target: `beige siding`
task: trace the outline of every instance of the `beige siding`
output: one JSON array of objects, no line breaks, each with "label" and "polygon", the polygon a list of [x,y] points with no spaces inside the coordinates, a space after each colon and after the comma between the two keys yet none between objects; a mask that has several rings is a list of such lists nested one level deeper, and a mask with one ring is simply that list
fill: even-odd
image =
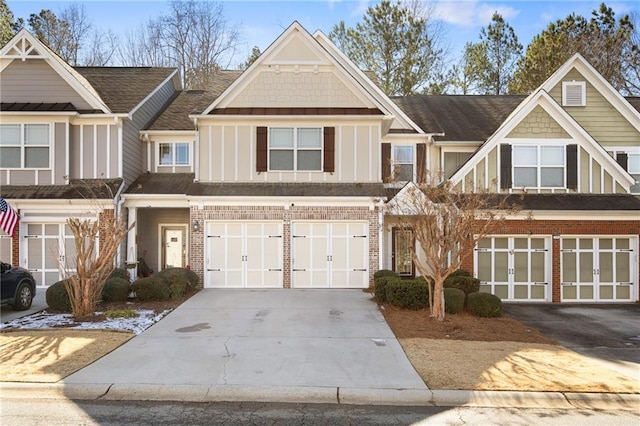
[{"label": "beige siding", "polygon": [[584,193],[588,193],[590,188],[589,184],[589,180],[590,166],[589,168],[590,160],[590,156],[584,149],[580,148],[579,151],[579,168],[580,172],[579,177],[579,184],[580,192]]},{"label": "beige siding", "polygon": [[252,127],[248,126],[237,126],[237,133],[238,135],[237,144],[240,157],[246,157],[246,161],[247,167],[238,167],[238,180],[241,181],[246,182],[251,180],[251,174],[255,167],[255,149],[252,140]]},{"label": "beige siding", "polygon": [[189,224],[189,209],[139,209],[137,220],[138,256],[144,258],[148,266],[155,271],[158,271],[160,266],[159,238],[161,238],[159,224]]},{"label": "beige siding", "polygon": [[234,99],[230,102],[229,107],[369,107],[354,95],[352,91],[331,72],[322,72],[318,73],[308,72],[285,72],[277,73],[264,70]]},{"label": "beige siding", "polygon": [[536,106],[509,134],[507,137],[512,138],[550,138],[554,139],[563,138],[570,138],[567,132],[540,106]]},{"label": "beige siding", "polygon": [[79,178],[95,178],[95,170],[96,152],[95,148],[96,144],[94,139],[95,135],[95,129],[93,125],[82,125],[82,165]]},{"label": "beige siding", "polygon": [[93,109],[82,97],[43,60],[34,59],[26,61],[15,60],[6,68],[2,72],[0,76],[0,102],[11,102],[64,103],[71,102],[77,109]]},{"label": "beige siding", "polygon": [[248,162],[244,161],[240,161],[235,133],[235,126],[225,126],[223,132],[223,153],[222,160],[225,166],[224,171],[223,180],[228,181],[236,181],[237,171],[240,165],[243,164],[245,168],[248,167]]},{"label": "beige siding", "polygon": [[488,166],[487,187],[491,192],[497,192],[498,184],[498,153],[498,147],[494,147],[489,153],[486,158],[488,162]]},{"label": "beige siding", "polygon": [[[564,107],[566,111],[600,143],[604,146],[610,145],[615,146],[637,146],[640,140],[640,134],[611,104],[605,97],[600,94],[587,80],[586,84],[586,106],[582,107]],[[551,96],[562,106],[562,82],[560,82],[550,92]],[[563,81],[586,81],[586,80],[578,71],[574,69],[567,74]]]}]

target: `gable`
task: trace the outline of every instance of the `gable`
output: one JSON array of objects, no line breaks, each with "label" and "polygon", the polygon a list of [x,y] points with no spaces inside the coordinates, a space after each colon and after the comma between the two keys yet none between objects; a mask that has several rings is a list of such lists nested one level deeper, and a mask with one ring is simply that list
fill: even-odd
[{"label": "gable", "polygon": [[569,134],[560,126],[557,121],[540,106],[538,105],[506,136],[509,138],[530,138],[559,139],[570,138]]},{"label": "gable", "polygon": [[299,37],[290,37],[276,49],[268,60],[263,63],[266,65],[270,65],[285,64],[289,63],[294,64],[300,64],[304,63],[309,64],[318,64],[329,65],[330,63],[322,54],[305,40]]},{"label": "gable", "polygon": [[32,59],[28,61],[13,61],[3,69],[0,75],[0,102],[5,103],[72,103],[76,110],[93,110],[90,104],[83,98],[43,59]]},{"label": "gable", "polygon": [[586,82],[586,106],[568,106],[563,108],[603,146],[611,145],[616,146],[636,146],[640,141],[640,132],[620,112],[604,94],[600,91],[576,68],[572,68],[549,92],[550,96],[562,106],[562,88],[563,82]]}]

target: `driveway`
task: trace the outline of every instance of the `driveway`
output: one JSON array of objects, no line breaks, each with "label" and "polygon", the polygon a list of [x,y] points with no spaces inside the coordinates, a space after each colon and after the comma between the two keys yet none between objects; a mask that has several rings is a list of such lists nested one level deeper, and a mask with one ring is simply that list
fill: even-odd
[{"label": "driveway", "polygon": [[583,355],[602,361],[610,368],[640,380],[640,304],[582,304],[578,305],[566,304],[503,304],[505,314],[539,330],[546,336],[568,348]]},{"label": "driveway", "polygon": [[193,398],[206,400],[227,399],[242,398],[261,399],[259,393],[266,399],[304,400],[305,394],[326,395],[329,402],[335,402],[336,394],[341,402],[347,402],[349,391],[369,392],[373,402],[378,391],[399,392],[427,392],[427,388],[416,372],[369,294],[359,290],[247,290],[205,289],[198,293],[152,327],[101,359],[65,379],[64,384],[78,386],[103,384],[109,391],[107,397],[118,398],[118,394],[141,392],[164,394],[186,388],[207,393]]},{"label": "driveway", "polygon": [[23,311],[18,311],[14,310],[12,306],[0,306],[0,322],[2,323],[14,320],[43,310],[47,308],[48,306],[46,302],[46,288],[38,287],[30,309]]}]

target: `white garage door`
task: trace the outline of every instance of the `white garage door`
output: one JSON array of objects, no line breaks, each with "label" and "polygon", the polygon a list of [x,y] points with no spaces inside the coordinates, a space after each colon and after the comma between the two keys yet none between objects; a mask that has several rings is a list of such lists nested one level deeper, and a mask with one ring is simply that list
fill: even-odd
[{"label": "white garage door", "polygon": [[63,278],[59,270],[58,261],[65,265],[67,270],[71,272],[75,267],[75,242],[69,226],[65,223],[30,223],[26,225],[25,246],[23,250],[24,259],[22,265],[32,273],[38,286],[49,286]]},{"label": "white garage door", "polygon": [[562,301],[597,302],[626,302],[634,300],[634,282],[638,275],[634,270],[636,256],[634,252],[638,242],[635,238],[623,237],[579,237],[575,238],[561,238],[561,291]]},{"label": "white garage door", "polygon": [[205,287],[256,288],[282,288],[282,275],[282,222],[208,222],[206,226],[205,281]]},{"label": "white garage door", "polygon": [[299,288],[366,288],[369,284],[369,261],[368,222],[292,222],[292,287]]}]

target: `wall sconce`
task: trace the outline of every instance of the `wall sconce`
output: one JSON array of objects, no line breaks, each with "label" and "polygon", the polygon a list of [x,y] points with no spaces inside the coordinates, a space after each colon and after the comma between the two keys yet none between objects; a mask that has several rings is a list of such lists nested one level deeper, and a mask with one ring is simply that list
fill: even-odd
[{"label": "wall sconce", "polygon": [[197,232],[199,231],[201,226],[199,221],[198,220],[194,220],[192,224],[192,228],[193,232]]}]

